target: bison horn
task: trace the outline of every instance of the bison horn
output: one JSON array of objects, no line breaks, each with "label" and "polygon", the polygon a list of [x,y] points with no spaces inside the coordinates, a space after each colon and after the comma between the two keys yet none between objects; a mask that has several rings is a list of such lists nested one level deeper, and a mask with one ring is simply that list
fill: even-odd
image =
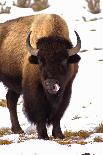
[{"label": "bison horn", "polygon": [[30,38],[31,32],[30,32],[27,37],[26,41],[26,45],[29,50],[30,54],[36,56],[37,56],[38,52],[38,49],[34,49],[31,45],[30,42]]},{"label": "bison horn", "polygon": [[69,56],[70,56],[74,55],[80,51],[81,45],[81,40],[77,32],[75,31],[74,31],[77,37],[77,45],[74,47],[68,50]]}]

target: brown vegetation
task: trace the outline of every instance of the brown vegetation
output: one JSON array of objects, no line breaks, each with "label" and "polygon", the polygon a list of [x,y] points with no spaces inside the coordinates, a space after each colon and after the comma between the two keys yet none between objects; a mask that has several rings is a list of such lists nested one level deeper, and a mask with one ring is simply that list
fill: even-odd
[{"label": "brown vegetation", "polygon": [[101,12],[100,7],[100,0],[86,0],[88,7],[89,11],[94,14],[100,13]]}]

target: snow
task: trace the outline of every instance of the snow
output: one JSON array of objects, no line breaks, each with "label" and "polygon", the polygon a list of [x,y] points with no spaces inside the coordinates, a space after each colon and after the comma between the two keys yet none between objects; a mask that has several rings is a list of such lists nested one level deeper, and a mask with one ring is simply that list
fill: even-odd
[{"label": "snow", "polygon": [[[97,126],[103,122],[103,112],[102,108],[103,96],[103,81],[102,83],[103,75],[103,61],[99,61],[103,59],[103,37],[102,33],[103,23],[103,11],[100,14],[94,15],[90,13],[83,9],[84,1],[66,0],[49,0],[50,4],[50,7],[42,11],[34,13],[30,8],[27,9],[23,8],[19,8],[12,5],[11,14],[0,14],[0,22],[4,22],[4,21],[18,17],[23,16],[40,13],[44,12],[45,13],[56,13],[64,17],[66,20],[70,29],[70,35],[74,45],[75,45],[76,41],[74,30],[76,30],[80,35],[82,41],[82,45],[81,52],[78,54],[82,57],[79,65],[79,71],[74,81],[73,86],[72,98],[71,99],[70,104],[65,113],[61,121],[61,127],[63,131],[68,130],[74,131],[85,130],[89,131],[94,130]],[[36,131],[35,126],[30,125],[24,115],[22,111],[22,103],[18,107],[18,115],[21,126],[26,133],[25,137],[21,137],[22,142],[19,141],[21,135],[15,134],[7,135],[0,138],[1,139],[6,139],[14,141],[9,145],[0,145],[0,154],[3,155],[43,155],[41,154],[48,155],[56,154],[63,155],[81,155],[86,153],[90,153],[90,155],[103,155],[103,142],[96,143],[98,142],[93,142],[94,137],[99,136],[103,137],[103,134],[93,134],[86,140],[88,143],[84,145],[76,144],[61,145],[54,141],[46,140],[38,140],[35,134]],[[9,127],[11,126],[9,113],[7,108],[0,107],[0,128]],[[6,90],[0,82],[1,93],[0,91],[0,99],[5,99]],[[29,134],[30,132],[34,132],[34,138],[32,139]],[[101,0],[101,11],[103,8],[103,0]],[[10,5],[12,4],[10,0],[7,0],[8,4]],[[50,136],[51,134],[51,127],[48,130]],[[89,20],[96,18],[98,20],[92,21]],[[86,23],[83,19],[84,16],[87,21]],[[83,50],[87,50],[86,52],[82,52]],[[19,101],[21,103],[22,96]],[[96,47],[99,50],[95,50]],[[24,139],[27,137],[27,140]]]}]

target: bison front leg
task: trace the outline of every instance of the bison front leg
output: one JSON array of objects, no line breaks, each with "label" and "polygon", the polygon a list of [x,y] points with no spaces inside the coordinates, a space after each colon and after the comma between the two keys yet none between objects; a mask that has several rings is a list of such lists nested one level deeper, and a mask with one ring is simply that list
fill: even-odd
[{"label": "bison front leg", "polygon": [[45,123],[38,123],[37,125],[38,137],[39,139],[43,139],[48,140],[49,138],[47,134],[47,131]]},{"label": "bison front leg", "polygon": [[65,138],[61,130],[60,125],[60,121],[54,121],[53,123],[53,127],[52,134],[54,138],[58,138],[63,139]]},{"label": "bison front leg", "polygon": [[63,99],[62,97],[61,103],[57,111],[53,120],[53,124],[52,122],[53,126],[53,128],[52,135],[56,138],[64,139],[65,137],[62,132],[60,126],[60,121],[69,103],[71,95],[71,90],[72,86],[71,88],[72,84],[70,83],[69,82],[64,92]]},{"label": "bison front leg", "polygon": [[9,110],[10,114],[10,116],[12,127],[12,131],[15,133],[23,133],[23,131],[20,126],[17,115],[17,102],[20,95],[15,92],[11,90],[8,90],[6,97],[7,101],[7,106]]}]

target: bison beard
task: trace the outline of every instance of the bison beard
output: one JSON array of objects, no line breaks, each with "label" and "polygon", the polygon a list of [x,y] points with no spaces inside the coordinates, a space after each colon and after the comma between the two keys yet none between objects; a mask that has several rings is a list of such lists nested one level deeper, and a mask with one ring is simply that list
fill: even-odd
[{"label": "bison beard", "polygon": [[[60,120],[69,103],[70,98],[71,94],[71,83],[69,83],[66,88],[64,92],[59,92],[61,93],[56,95],[54,94],[52,95],[48,93],[47,97],[46,95],[42,87],[43,86],[38,86],[37,92],[36,92],[35,96],[30,96],[30,90],[24,92],[24,100],[25,106],[24,104],[26,114],[28,119],[33,123],[35,123],[37,126],[38,134],[38,138],[43,139],[48,139],[47,131],[46,126],[46,124],[50,125],[51,124],[53,125],[52,136],[53,134],[54,138],[59,138],[63,139],[64,138],[64,134],[63,136],[60,126]],[[23,89],[26,90],[28,89]]]}]

